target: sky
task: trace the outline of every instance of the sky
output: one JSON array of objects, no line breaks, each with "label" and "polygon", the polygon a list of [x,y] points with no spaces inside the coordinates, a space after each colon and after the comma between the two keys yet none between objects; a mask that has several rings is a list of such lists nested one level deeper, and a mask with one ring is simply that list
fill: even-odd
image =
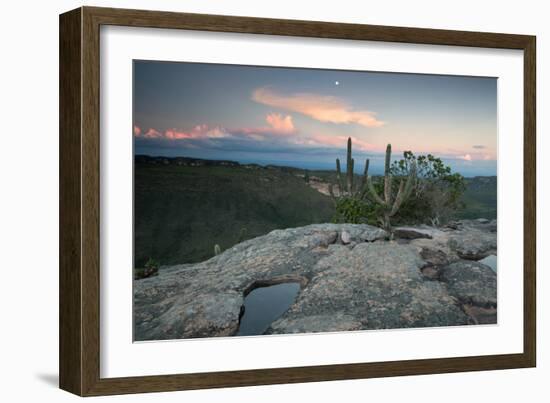
[{"label": "sky", "polygon": [[133,123],[134,153],[155,156],[184,156],[197,158],[233,160],[243,163],[273,164],[313,169],[335,169],[335,158],[345,161],[347,137],[352,138],[356,172],[362,171],[366,158],[370,159],[371,173],[382,173],[384,153],[387,143],[392,145],[392,160],[399,159],[404,151],[409,150],[418,155],[431,153],[465,176],[496,175],[497,125],[497,78],[270,67],[134,60]]}]

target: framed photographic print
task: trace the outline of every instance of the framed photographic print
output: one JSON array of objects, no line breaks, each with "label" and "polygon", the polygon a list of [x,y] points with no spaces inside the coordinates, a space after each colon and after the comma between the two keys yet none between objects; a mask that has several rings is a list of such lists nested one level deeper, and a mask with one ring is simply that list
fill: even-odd
[{"label": "framed photographic print", "polygon": [[532,367],[536,364],[535,285],[535,36],[83,7],[60,15],[60,388],[82,396]]}]

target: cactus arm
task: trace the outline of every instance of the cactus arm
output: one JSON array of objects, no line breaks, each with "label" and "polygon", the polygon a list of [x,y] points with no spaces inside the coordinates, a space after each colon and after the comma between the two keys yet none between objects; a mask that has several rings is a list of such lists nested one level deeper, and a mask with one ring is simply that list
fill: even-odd
[{"label": "cactus arm", "polygon": [[353,189],[352,190],[353,182],[353,160],[351,154],[352,156],[352,144],[351,139],[349,136],[347,143],[347,159],[346,163],[347,177],[347,185],[346,192],[351,193]]},{"label": "cactus arm", "polygon": [[356,195],[360,197],[361,199],[364,197],[367,190],[366,188],[368,175],[369,163],[369,159],[366,159],[365,167],[364,170],[363,175],[360,186],[357,190],[357,191]]},{"label": "cactus arm", "polygon": [[390,217],[396,214],[398,210],[401,206],[403,202],[407,200],[411,193],[413,188],[414,181],[416,177],[416,166],[413,161],[406,183],[402,180],[401,180],[398,192],[394,203],[391,211],[390,212]]},{"label": "cactus arm", "polygon": [[354,191],[355,187],[354,180],[354,170],[355,162],[353,158],[351,160],[351,167],[347,168],[351,170],[350,178],[350,182],[349,191],[350,195],[352,195]]},{"label": "cactus arm", "polygon": [[387,205],[391,204],[392,200],[392,176],[389,172],[385,175],[384,182],[384,198]]},{"label": "cactus arm", "polygon": [[394,202],[391,210],[389,214],[390,217],[396,214],[401,205],[405,199],[406,198],[405,187],[405,183],[402,179],[400,182],[399,189]]},{"label": "cactus arm", "polygon": [[413,160],[411,166],[409,174],[405,188],[405,198],[408,198],[411,194],[414,188],[414,185],[417,177],[416,168],[416,164]]},{"label": "cactus arm", "polygon": [[340,162],[339,158],[337,158],[336,161],[337,178],[337,182],[339,189],[339,195],[342,196],[344,189],[342,178]]},{"label": "cactus arm", "polygon": [[363,188],[366,184],[367,179],[368,177],[368,173],[370,161],[369,159],[366,159],[364,171],[363,176],[362,186]]},{"label": "cactus arm", "polygon": [[367,188],[370,195],[373,200],[377,203],[383,206],[387,206],[384,200],[378,195],[371,179],[372,178],[368,178],[367,181]]},{"label": "cactus arm", "polygon": [[391,204],[392,182],[392,178],[390,170],[391,149],[391,145],[389,143],[387,146],[385,158],[384,181],[384,198],[387,205]]}]

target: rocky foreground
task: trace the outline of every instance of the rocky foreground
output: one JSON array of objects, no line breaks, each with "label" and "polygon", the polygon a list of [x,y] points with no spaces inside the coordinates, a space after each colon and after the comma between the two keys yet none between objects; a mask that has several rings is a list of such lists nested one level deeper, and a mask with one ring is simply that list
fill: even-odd
[{"label": "rocky foreground", "polygon": [[476,261],[497,252],[496,221],[480,220],[462,220],[446,228],[418,227],[396,228],[392,242],[387,240],[388,234],[379,228],[367,225],[339,224],[318,224],[297,228],[273,231],[266,235],[243,242],[204,262],[163,268],[157,276],[134,281],[135,340],[154,340],[235,335],[238,331],[244,298],[255,287],[292,281],[300,283],[301,289],[294,304],[265,331],[270,334],[462,325],[496,322],[497,302],[496,273],[490,268]]}]

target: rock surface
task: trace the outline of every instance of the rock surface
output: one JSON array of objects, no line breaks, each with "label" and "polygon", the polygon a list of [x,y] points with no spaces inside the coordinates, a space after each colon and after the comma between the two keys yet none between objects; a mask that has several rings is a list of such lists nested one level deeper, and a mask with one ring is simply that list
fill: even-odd
[{"label": "rock surface", "polygon": [[293,305],[269,327],[266,333],[272,334],[457,325],[496,322],[496,274],[486,266],[460,259],[496,252],[496,233],[491,230],[491,222],[461,221],[456,229],[425,229],[431,237],[408,240],[404,243],[386,240],[389,234],[379,228],[362,224],[316,224],[303,227],[272,231],[266,235],[243,242],[204,262],[162,268],[157,276],[134,281],[134,319],[136,340],[153,340],[236,335],[245,295],[256,287],[290,281],[299,282],[302,287]]},{"label": "rock surface", "polygon": [[459,261],[449,264],[441,269],[439,279],[447,284],[449,294],[455,297],[464,304],[488,308],[497,306],[497,297],[496,276],[493,270],[489,267],[483,264],[472,261]]},{"label": "rock surface", "polygon": [[432,238],[433,228],[417,227],[412,227],[396,227],[393,231],[395,237],[405,239],[414,239],[425,238],[430,239]]},{"label": "rock surface", "polygon": [[342,244],[346,245],[351,243],[351,235],[345,230],[341,232],[340,236]]}]

